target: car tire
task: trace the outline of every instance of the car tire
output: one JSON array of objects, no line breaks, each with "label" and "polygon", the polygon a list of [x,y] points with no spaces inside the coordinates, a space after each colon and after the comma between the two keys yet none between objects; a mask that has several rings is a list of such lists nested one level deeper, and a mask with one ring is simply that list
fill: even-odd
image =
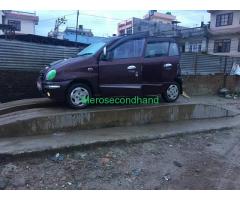
[{"label": "car tire", "polygon": [[166,92],[165,90],[162,94],[162,96],[165,102],[175,102],[178,98],[180,94],[180,87],[178,83],[174,82],[175,83],[170,84],[166,90]]},{"label": "car tire", "polygon": [[87,104],[82,102],[81,98],[87,97],[87,95],[90,99],[92,96],[92,92],[90,88],[87,85],[78,83],[79,84],[74,84],[69,87],[66,93],[66,99],[67,103],[71,108],[78,109],[82,109],[86,107],[87,105]]}]

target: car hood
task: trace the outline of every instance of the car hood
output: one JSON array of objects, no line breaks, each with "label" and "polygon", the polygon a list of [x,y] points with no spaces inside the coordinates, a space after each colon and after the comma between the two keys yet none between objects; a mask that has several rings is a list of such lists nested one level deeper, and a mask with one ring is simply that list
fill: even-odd
[{"label": "car hood", "polygon": [[80,56],[76,57],[65,59],[55,61],[49,64],[49,70],[56,69],[56,70],[66,66],[66,67],[69,66],[74,65],[76,63],[80,64],[85,61],[89,60],[91,58],[88,56]]}]

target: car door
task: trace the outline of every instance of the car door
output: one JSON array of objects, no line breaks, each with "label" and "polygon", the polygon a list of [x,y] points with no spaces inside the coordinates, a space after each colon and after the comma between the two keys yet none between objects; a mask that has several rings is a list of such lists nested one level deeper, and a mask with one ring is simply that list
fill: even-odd
[{"label": "car door", "polygon": [[147,41],[145,52],[142,69],[142,79],[143,87],[142,85],[143,94],[146,95],[157,94],[161,94],[168,86],[174,79],[176,72],[176,65],[178,60],[173,58],[169,56],[169,52],[170,42],[169,41],[155,40],[157,39],[151,40],[151,39]]},{"label": "car door", "polygon": [[99,76],[100,90],[102,95],[107,96],[133,96],[141,94],[141,75],[142,59],[145,40],[143,39],[133,39],[122,42],[118,45],[110,50],[111,51],[107,54],[111,56],[105,61],[99,61]]}]

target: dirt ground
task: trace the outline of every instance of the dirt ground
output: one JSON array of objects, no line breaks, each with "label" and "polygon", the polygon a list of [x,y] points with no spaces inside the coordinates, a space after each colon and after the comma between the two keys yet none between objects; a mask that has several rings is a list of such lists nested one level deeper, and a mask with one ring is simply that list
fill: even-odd
[{"label": "dirt ground", "polygon": [[39,155],[32,155],[27,157],[6,159],[1,157],[0,170],[1,174],[0,179],[0,188],[3,189],[158,189],[240,189],[240,129],[234,129],[217,131],[192,135],[175,137],[139,143],[135,143],[113,144],[105,146],[92,147],[83,149],[77,149],[57,154],[57,152]]}]

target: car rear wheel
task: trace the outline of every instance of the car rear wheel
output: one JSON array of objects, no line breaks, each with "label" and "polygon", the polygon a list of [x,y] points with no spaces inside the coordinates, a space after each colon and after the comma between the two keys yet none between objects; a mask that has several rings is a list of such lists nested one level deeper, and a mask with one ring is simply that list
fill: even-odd
[{"label": "car rear wheel", "polygon": [[87,85],[83,84],[73,84],[72,87],[71,85],[67,91],[66,97],[68,105],[73,108],[77,109],[81,109],[86,107],[87,105],[85,101],[84,100],[89,97],[90,98],[92,97],[92,93],[90,88]]},{"label": "car rear wheel", "polygon": [[180,88],[178,83],[173,83],[171,84],[170,84],[166,91],[162,94],[163,99],[167,102],[173,102],[177,100],[180,94]]}]

